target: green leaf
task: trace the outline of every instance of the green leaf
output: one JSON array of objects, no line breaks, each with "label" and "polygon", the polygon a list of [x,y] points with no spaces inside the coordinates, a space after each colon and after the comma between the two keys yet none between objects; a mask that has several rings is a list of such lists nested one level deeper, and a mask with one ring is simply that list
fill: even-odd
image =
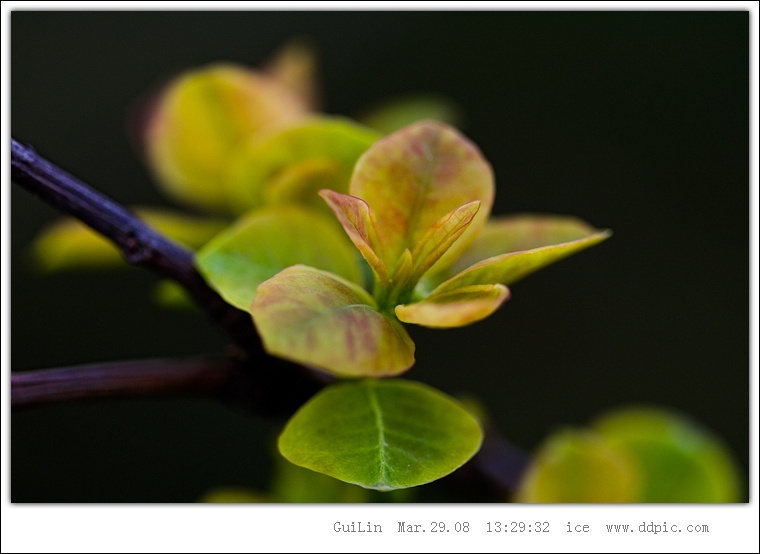
[{"label": "green leaf", "polygon": [[413,252],[428,231],[445,215],[470,202],[480,201],[481,207],[469,227],[437,263],[438,270],[452,262],[472,240],[481,229],[487,218],[493,202],[494,190],[492,170],[476,146],[451,127],[437,122],[425,121],[405,128],[376,142],[357,162],[348,192],[368,203],[375,215],[382,243],[385,248],[385,265],[390,266],[407,249]]},{"label": "green leaf", "polygon": [[276,470],[273,485],[273,493],[277,502],[294,503],[362,503],[369,501],[369,492],[365,489],[295,465],[285,459],[281,455],[277,454]]},{"label": "green leaf", "polygon": [[[41,232],[33,244],[33,257],[37,266],[45,271],[54,271],[84,268],[108,268],[128,266],[117,247],[109,240],[74,218],[63,218],[54,222]],[[139,207],[134,209],[135,213],[147,223],[176,241],[192,249],[196,249],[204,244],[228,225],[227,221],[213,218],[197,217],[161,209]]]},{"label": "green leaf", "polygon": [[421,485],[448,475],[469,460],[480,449],[482,434],[477,421],[453,399],[423,384],[401,380],[365,380],[329,386],[306,403],[289,421],[279,439],[279,451],[294,464],[367,488],[382,490],[393,490]]},{"label": "green leaf", "polygon": [[297,265],[284,270],[260,285],[251,309],[254,321],[267,351],[273,355],[320,368],[335,374],[347,377],[371,376],[375,377],[396,375],[409,369],[414,362],[414,344],[401,324],[396,320],[377,311],[375,302],[369,294],[358,286],[330,273],[301,265]]},{"label": "green leaf", "polygon": [[346,192],[353,167],[359,157],[381,135],[347,119],[332,117],[313,117],[305,121],[282,130],[260,141],[250,141],[231,160],[228,174],[231,187],[242,206],[259,206],[275,199],[294,197],[303,202],[325,209],[323,203],[317,196],[317,191],[322,188]]},{"label": "green leaf", "polygon": [[[472,265],[442,283],[433,290],[433,295],[454,290],[466,286],[499,283],[509,285],[542,268],[563,258],[606,240],[611,234],[610,230],[598,231],[590,230],[581,238],[562,243],[539,246],[529,250],[510,252],[487,258]],[[493,243],[491,236],[487,236],[487,247],[481,244],[476,250],[482,252],[488,252]],[[457,267],[461,266],[458,260]],[[466,258],[471,259],[468,254]]]},{"label": "green leaf", "polygon": [[445,122],[453,126],[459,127],[462,118],[460,109],[450,100],[435,95],[410,95],[385,102],[373,108],[360,117],[359,121],[371,128],[375,129],[384,134],[388,134],[419,121],[426,120],[436,120]]},{"label": "green leaf", "polygon": [[593,432],[567,429],[556,433],[546,440],[535,456],[521,481],[516,497],[517,502],[562,503],[626,503],[639,501],[640,477],[636,463],[623,451],[611,445],[600,436]]},{"label": "green leaf", "polygon": [[510,296],[507,288],[499,284],[493,285],[477,285],[464,287],[433,295],[419,302],[396,306],[395,312],[400,321],[435,328],[461,327],[481,320],[491,315]]},{"label": "green leaf", "polygon": [[738,466],[727,448],[720,439],[707,430],[676,414],[654,409],[639,408],[622,410],[610,414],[597,421],[594,426],[614,447],[624,450],[637,462],[642,471],[643,487],[641,502],[691,503],[706,502],[741,502],[740,484],[741,480]]},{"label": "green leaf", "polygon": [[340,231],[326,218],[309,210],[295,206],[272,206],[243,217],[205,246],[196,256],[196,265],[207,282],[229,303],[248,312],[259,285],[285,268],[301,263],[332,272],[354,282],[361,282],[362,277],[355,252]]},{"label": "green leaf", "polygon": [[190,204],[226,212],[240,213],[247,210],[251,205],[241,205],[239,196],[230,190],[227,173],[231,155],[252,137],[269,133],[284,125],[305,117],[308,108],[302,98],[277,80],[236,65],[222,64],[186,73],[171,83],[164,92],[152,115],[145,133],[145,139],[148,161],[158,181],[172,197]]}]

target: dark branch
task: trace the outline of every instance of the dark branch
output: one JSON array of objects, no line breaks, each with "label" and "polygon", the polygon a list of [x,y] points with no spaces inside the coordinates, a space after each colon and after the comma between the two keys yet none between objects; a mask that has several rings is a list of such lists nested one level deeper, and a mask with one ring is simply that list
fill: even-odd
[{"label": "dark branch", "polygon": [[261,352],[260,340],[254,329],[250,315],[228,304],[206,284],[194,266],[192,252],[172,241],[148,225],[128,210],[38,155],[35,150],[12,139],[12,155],[11,160],[12,180],[60,211],[75,217],[115,243],[129,263],[145,267],[161,275],[175,280],[186,288],[200,307],[225,331],[230,340],[248,354]]},{"label": "dark branch", "polygon": [[231,362],[223,358],[203,358],[192,360],[169,360],[161,359],[98,364],[15,373],[11,373],[11,404],[13,408],[26,407],[56,402],[97,398],[132,396],[178,394],[208,396],[217,396],[223,384],[228,380],[233,369]]},{"label": "dark branch", "polygon": [[121,397],[150,396],[192,396],[213,398],[263,416],[288,416],[324,385],[308,373],[297,374],[292,370],[299,367],[275,358],[260,367],[251,367],[250,360],[246,362],[236,358],[205,357],[185,360],[160,359],[103,363],[79,366],[11,373],[11,405],[14,410],[59,402]]},{"label": "dark branch", "polygon": [[[222,328],[235,348],[231,354],[232,369],[219,392],[224,398],[262,415],[284,414],[294,410],[327,382],[321,375],[298,365],[267,355],[256,332],[250,315],[228,304],[207,285],[194,266],[192,252],[172,241],[145,223],[125,208],[38,155],[33,149],[12,139],[12,179],[50,205],[67,214],[75,217],[115,243],[129,263],[147,268],[161,275],[175,280],[185,287],[211,320]],[[98,396],[96,383],[89,383],[87,395],[83,391],[81,397]],[[167,378],[162,386],[169,388],[179,384]],[[108,381],[102,381],[98,387],[106,389],[111,385]],[[76,379],[87,379],[85,374],[77,374]],[[105,389],[102,395],[109,395]]]}]

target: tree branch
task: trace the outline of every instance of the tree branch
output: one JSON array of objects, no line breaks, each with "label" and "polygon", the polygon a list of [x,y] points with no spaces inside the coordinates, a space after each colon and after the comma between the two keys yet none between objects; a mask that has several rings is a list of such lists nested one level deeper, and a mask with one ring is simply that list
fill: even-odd
[{"label": "tree branch", "polygon": [[172,394],[187,394],[205,396],[216,396],[233,371],[232,363],[226,358],[199,358],[191,360],[175,360],[159,359],[98,364],[23,372],[11,373],[11,407],[16,408],[58,402],[96,398]]},{"label": "tree branch", "polygon": [[[12,139],[12,154],[11,158],[12,180],[62,212],[75,217],[115,243],[129,263],[147,268],[184,286],[213,322],[220,326],[235,347],[231,353],[232,368],[225,383],[220,390],[223,399],[245,406],[253,412],[266,415],[291,413],[329,381],[323,375],[293,363],[270,356],[264,350],[249,314],[230,305],[209,287],[194,267],[192,252],[161,234],[125,208],[37,154],[35,150]],[[98,393],[93,385],[79,397],[108,396],[108,390]],[[165,378],[165,391],[181,382]],[[72,379],[86,379],[86,374],[78,373]],[[107,389],[109,381],[102,381],[100,387]]]},{"label": "tree branch", "polygon": [[207,285],[194,266],[192,252],[169,239],[148,225],[128,210],[38,155],[35,150],[12,139],[11,174],[12,180],[60,211],[75,217],[115,243],[129,263],[147,268],[165,277],[171,278],[185,287],[199,306],[223,329],[231,341],[248,354],[263,353],[259,338],[252,323],[250,315],[228,304]]}]

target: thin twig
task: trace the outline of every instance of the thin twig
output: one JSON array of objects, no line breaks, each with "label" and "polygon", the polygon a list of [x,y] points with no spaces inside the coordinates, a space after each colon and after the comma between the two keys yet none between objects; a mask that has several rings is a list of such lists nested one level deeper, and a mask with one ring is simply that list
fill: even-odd
[{"label": "thin twig", "polygon": [[161,275],[175,280],[186,288],[200,307],[225,331],[231,342],[250,354],[261,352],[260,340],[253,326],[250,315],[228,304],[207,285],[193,265],[193,252],[169,239],[145,223],[130,211],[38,155],[35,150],[12,139],[12,155],[11,160],[12,180],[60,211],[75,217],[115,243],[129,263],[145,267]]},{"label": "thin twig", "polygon": [[[323,375],[293,363],[270,356],[264,351],[250,315],[228,304],[207,285],[194,266],[192,252],[161,234],[125,208],[37,154],[35,150],[12,139],[12,151],[11,164],[13,181],[64,213],[75,217],[115,243],[129,263],[147,268],[184,286],[213,322],[223,329],[234,348],[230,351],[233,368],[220,392],[223,399],[245,406],[252,411],[264,415],[282,414],[291,412],[328,382]],[[105,389],[101,395],[94,384],[88,390],[87,397],[109,394]],[[104,389],[111,385],[104,381],[100,386]]]},{"label": "thin twig", "polygon": [[226,358],[199,358],[188,360],[157,359],[85,365],[44,370],[11,373],[11,404],[12,408],[27,407],[56,402],[111,397],[178,394],[208,396],[215,396],[229,378],[234,365]]}]

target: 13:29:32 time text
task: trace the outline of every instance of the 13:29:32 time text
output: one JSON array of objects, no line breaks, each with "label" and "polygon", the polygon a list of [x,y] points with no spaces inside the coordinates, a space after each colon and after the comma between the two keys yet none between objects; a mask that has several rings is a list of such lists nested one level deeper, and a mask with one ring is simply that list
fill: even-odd
[{"label": "13:29:32 time text", "polygon": [[487,532],[490,533],[494,532],[496,533],[505,532],[521,533],[525,532],[532,533],[549,533],[549,522],[535,522],[531,523],[519,522],[487,522],[488,527]]}]

